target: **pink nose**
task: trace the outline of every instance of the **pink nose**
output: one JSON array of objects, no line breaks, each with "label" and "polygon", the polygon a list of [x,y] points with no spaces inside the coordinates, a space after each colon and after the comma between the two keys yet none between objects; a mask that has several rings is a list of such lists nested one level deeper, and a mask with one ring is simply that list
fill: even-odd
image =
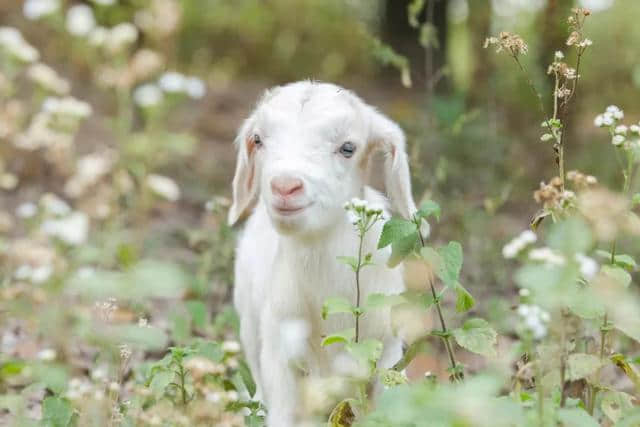
[{"label": "pink nose", "polygon": [[274,194],[283,197],[289,197],[294,195],[302,191],[303,187],[303,183],[300,179],[289,176],[282,175],[276,177],[271,180],[271,189]]}]

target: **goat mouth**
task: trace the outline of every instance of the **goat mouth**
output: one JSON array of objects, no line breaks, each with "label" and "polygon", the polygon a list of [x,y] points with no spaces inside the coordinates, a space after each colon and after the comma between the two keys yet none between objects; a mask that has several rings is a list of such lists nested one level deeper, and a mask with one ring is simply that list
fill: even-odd
[{"label": "goat mouth", "polygon": [[311,203],[309,203],[309,204],[301,206],[281,206],[273,205],[274,209],[279,215],[284,216],[290,216],[294,215],[303,211],[311,205]]}]

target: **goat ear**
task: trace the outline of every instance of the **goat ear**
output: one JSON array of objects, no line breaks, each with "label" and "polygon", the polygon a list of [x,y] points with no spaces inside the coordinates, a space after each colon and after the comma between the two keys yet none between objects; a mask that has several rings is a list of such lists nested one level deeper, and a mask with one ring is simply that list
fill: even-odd
[{"label": "goat ear", "polygon": [[369,143],[374,147],[374,151],[382,152],[384,156],[384,177],[386,193],[391,200],[393,209],[405,218],[410,218],[416,211],[415,203],[412,196],[408,157],[405,150],[405,135],[398,125],[382,114],[371,108],[370,114],[371,118],[370,125]]},{"label": "goat ear", "polygon": [[243,124],[234,143],[238,151],[235,174],[233,180],[232,187],[233,197],[232,204],[228,213],[228,224],[233,225],[249,213],[255,205],[258,195],[258,180],[256,171],[255,156],[256,147],[254,142],[254,138],[251,132],[253,123],[253,117],[249,117]]}]

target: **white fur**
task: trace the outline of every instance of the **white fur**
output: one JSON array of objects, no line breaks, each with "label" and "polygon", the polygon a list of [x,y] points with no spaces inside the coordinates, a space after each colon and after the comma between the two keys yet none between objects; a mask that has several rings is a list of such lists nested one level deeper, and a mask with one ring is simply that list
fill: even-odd
[{"label": "white fur", "polygon": [[[310,375],[328,376],[334,374],[338,346],[320,347],[324,335],[353,327],[354,321],[350,315],[336,315],[322,321],[321,310],[324,301],[331,296],[342,296],[355,303],[356,295],[354,273],[336,260],[337,255],[357,255],[358,237],[342,206],[353,197],[364,198],[370,202],[386,205],[386,198],[366,185],[367,170],[371,168],[373,155],[378,151],[385,155],[385,169],[372,172],[385,175],[386,189],[391,198],[394,210],[406,217],[415,211],[411,190],[403,133],[398,126],[351,93],[335,85],[303,81],[272,89],[265,94],[249,119],[245,121],[236,140],[238,148],[238,163],[233,185],[234,197],[228,220],[233,224],[245,215],[250,215],[237,246],[234,301],[241,320],[241,339],[249,365],[258,387],[258,395],[269,409],[267,422],[270,427],[294,426],[299,416],[299,391],[291,358],[296,357]],[[361,275],[361,302],[372,292],[399,293],[404,289],[401,268],[390,269],[385,266],[390,249],[376,250],[376,242],[383,226],[379,222],[367,235],[363,253],[373,253],[374,266],[365,268]],[[392,334],[388,309],[368,313],[361,318],[361,337],[381,339],[385,349],[380,365],[390,367],[401,357],[401,341]],[[277,176],[295,177],[303,182],[304,189],[288,199],[280,198],[271,191],[271,180]],[[338,150],[346,140],[357,146],[354,157],[345,158]],[[282,215],[277,206],[306,208],[292,215]],[[291,345],[291,338],[282,334],[294,330],[301,345]],[[252,145],[253,135],[260,135],[260,146]]]}]

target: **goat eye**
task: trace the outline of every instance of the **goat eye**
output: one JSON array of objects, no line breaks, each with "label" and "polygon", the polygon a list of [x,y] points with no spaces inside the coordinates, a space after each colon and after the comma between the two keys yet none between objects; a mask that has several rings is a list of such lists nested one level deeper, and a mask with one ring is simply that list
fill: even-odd
[{"label": "goat eye", "polygon": [[343,143],[339,150],[342,155],[347,158],[349,158],[353,156],[357,147],[351,142],[346,142],[344,143]]},{"label": "goat eye", "polygon": [[254,134],[253,138],[253,142],[256,146],[260,146],[262,145],[262,141],[259,135],[258,134]]}]

